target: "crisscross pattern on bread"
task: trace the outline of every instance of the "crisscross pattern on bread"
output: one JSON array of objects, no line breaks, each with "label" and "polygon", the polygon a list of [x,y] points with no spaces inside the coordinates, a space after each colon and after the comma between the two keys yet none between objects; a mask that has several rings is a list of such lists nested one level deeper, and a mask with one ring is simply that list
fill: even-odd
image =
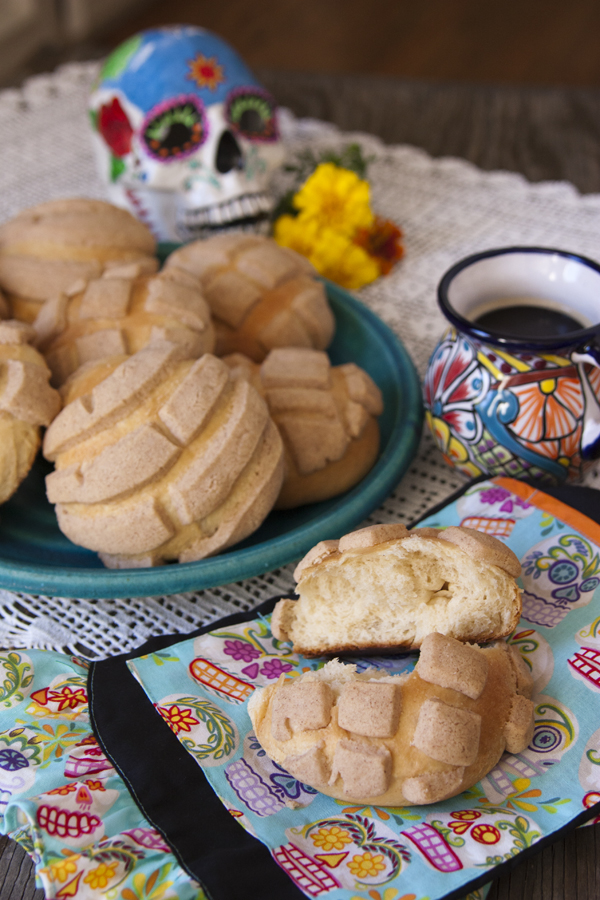
[{"label": "crisscross pattern on bread", "polygon": [[103,201],[80,198],[72,198],[47,202],[24,210],[0,227],[0,286],[7,292],[14,317],[32,323],[44,300],[67,290],[76,280],[97,278],[111,265],[143,260],[156,267],[154,239],[146,226],[125,210]]},{"label": "crisscross pattern on bread", "polygon": [[282,441],[262,399],[249,383],[232,379],[225,364],[210,354],[187,361],[182,346],[158,341],[118,364],[106,377],[102,363],[97,366],[98,381],[94,385],[93,368],[85,371],[81,380],[88,392],[77,397],[77,375],[70,385],[71,400],[47,431],[44,443],[45,456],[55,462],[56,470],[47,477],[47,494],[56,507],[60,527],[71,540],[100,553],[105,564],[112,566],[155,565],[167,560],[188,561],[216,553],[255,530],[273,506],[284,474]]},{"label": "crisscross pattern on bread", "polygon": [[60,409],[60,396],[49,384],[50,372],[42,357],[29,343],[34,336],[30,326],[14,320],[0,321],[0,503],[5,502],[14,492],[30,470],[41,441],[40,426],[49,425]]},{"label": "crisscross pattern on bread", "polygon": [[52,371],[54,384],[59,387],[74,372],[84,364],[109,356],[133,354],[153,341],[166,340],[182,346],[191,359],[213,350],[215,338],[210,309],[203,297],[197,279],[182,270],[174,269],[154,275],[146,273],[146,263],[134,263],[108,270],[103,277],[74,285],[67,292],[56,295],[45,303],[35,321],[38,347],[42,350]]},{"label": "crisscross pattern on bread", "polygon": [[[419,661],[411,675],[389,675],[385,669],[372,669],[359,673],[357,667],[332,660],[320,669],[292,678],[280,677],[278,683],[254,692],[247,707],[258,739],[269,756],[298,779],[340,800],[386,805],[425,804],[443,800],[471,786],[493,768],[505,749],[519,754],[533,738],[534,706],[517,675],[522,660],[517,651],[502,642],[484,648],[464,645],[454,639],[433,633],[425,639]],[[469,671],[462,679],[455,667],[461,660]],[[444,650],[435,672],[431,668],[431,659]],[[473,692],[472,674],[476,672],[477,692]]]},{"label": "crisscross pattern on bread", "polygon": [[273,347],[293,346],[326,349],[333,336],[335,324],[323,285],[316,277],[316,271],[305,258],[265,237],[243,234],[227,234],[191,243],[171,254],[166,264],[167,269],[174,267],[185,269],[200,279],[204,295],[210,306],[215,319],[217,338],[216,351],[219,356],[240,351],[259,363]]}]

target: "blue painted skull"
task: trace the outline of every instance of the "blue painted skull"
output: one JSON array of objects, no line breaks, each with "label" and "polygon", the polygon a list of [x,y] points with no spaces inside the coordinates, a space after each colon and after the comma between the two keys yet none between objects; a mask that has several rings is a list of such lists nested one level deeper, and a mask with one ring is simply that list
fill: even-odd
[{"label": "blue painted skull", "polygon": [[95,144],[101,172],[107,181],[110,200],[144,220],[160,241],[184,241],[226,226],[264,221],[272,206],[267,187],[272,172],[282,161],[283,151],[278,129],[276,104],[233,49],[224,40],[198,27],[176,26],[139,32],[118,47],[106,60],[89,100]]}]

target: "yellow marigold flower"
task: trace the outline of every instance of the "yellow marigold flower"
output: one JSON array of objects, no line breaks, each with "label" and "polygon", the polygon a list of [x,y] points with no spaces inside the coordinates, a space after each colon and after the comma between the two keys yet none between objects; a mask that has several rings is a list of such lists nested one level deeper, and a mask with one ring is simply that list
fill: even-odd
[{"label": "yellow marigold flower", "polygon": [[379,277],[380,271],[378,264],[364,249],[356,244],[346,236],[329,228],[322,228],[309,259],[321,275],[348,289],[357,289]]},{"label": "yellow marigold flower", "polygon": [[333,849],[342,850],[345,844],[352,843],[352,839],[348,832],[338,826],[332,826],[328,828],[320,828],[312,837],[313,842],[316,847],[321,847],[323,850],[328,851]]},{"label": "yellow marigold flower", "polygon": [[283,246],[294,250],[304,256],[310,258],[318,239],[319,225],[316,220],[305,221],[300,218],[285,214],[281,216],[275,221],[273,235],[276,242]]},{"label": "yellow marigold flower", "polygon": [[375,280],[381,273],[377,260],[368,254],[364,248],[356,244],[345,234],[328,227],[320,227],[315,220],[304,220],[301,216],[295,217],[284,215],[276,220],[274,228],[274,238],[281,245],[292,249],[308,258],[318,272],[324,277],[348,289],[357,289]]},{"label": "yellow marigold flower", "polygon": [[[66,858],[68,859],[59,860],[51,865],[49,868],[49,876],[51,881],[57,881],[61,883],[65,881],[68,877],[76,872],[77,868],[76,862],[72,859]],[[78,860],[79,856],[76,857]]]},{"label": "yellow marigold flower", "polygon": [[88,883],[93,890],[100,888],[105,888],[114,877],[117,866],[117,862],[114,862],[109,865],[101,862],[96,868],[91,870],[83,879],[84,883]]},{"label": "yellow marigold flower", "polygon": [[385,869],[385,864],[383,861],[383,854],[374,855],[370,852],[366,852],[362,855],[357,855],[353,857],[348,866],[353,875],[358,878],[363,878],[376,875]]},{"label": "yellow marigold flower", "polygon": [[358,228],[369,228],[375,219],[370,206],[370,191],[368,182],[359,178],[354,172],[330,163],[320,163],[295,195],[293,201],[294,205],[300,212],[300,217],[304,219],[316,219],[321,226],[332,228],[352,237]]}]

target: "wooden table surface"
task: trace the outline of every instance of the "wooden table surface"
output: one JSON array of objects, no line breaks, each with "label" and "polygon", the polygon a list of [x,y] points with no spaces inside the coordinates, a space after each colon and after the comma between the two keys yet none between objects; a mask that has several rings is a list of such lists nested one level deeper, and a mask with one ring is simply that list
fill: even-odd
[{"label": "wooden table surface", "polygon": [[[569,180],[583,193],[600,192],[600,89],[570,88],[547,88],[435,83],[367,76],[329,75],[260,71],[256,74],[282,105],[290,108],[297,114],[331,121],[344,130],[374,133],[387,143],[407,143],[421,147],[434,156],[459,156],[486,170],[503,169],[521,173],[530,180]],[[600,825],[576,829],[543,850],[495,882],[487,900],[597,900],[600,896]],[[44,893],[35,887],[31,862],[21,849],[7,838],[0,838],[0,900],[43,900]]]}]

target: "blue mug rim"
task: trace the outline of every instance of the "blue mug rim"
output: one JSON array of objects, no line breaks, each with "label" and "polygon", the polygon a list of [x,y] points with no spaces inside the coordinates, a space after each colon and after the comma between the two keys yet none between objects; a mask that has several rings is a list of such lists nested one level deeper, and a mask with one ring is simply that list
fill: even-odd
[{"label": "blue mug rim", "polygon": [[494,345],[508,350],[525,351],[558,349],[574,346],[584,346],[592,342],[600,333],[600,320],[597,325],[569,332],[564,335],[541,337],[531,340],[517,339],[511,336],[493,332],[477,326],[457,313],[452,307],[448,298],[448,290],[452,281],[462,270],[483,259],[514,253],[551,254],[574,260],[587,266],[600,274],[600,264],[589,258],[573,252],[553,248],[527,245],[521,246],[517,245],[482,251],[468,256],[455,263],[443,276],[438,285],[437,293],[438,303],[446,319],[461,333],[479,342]]}]

